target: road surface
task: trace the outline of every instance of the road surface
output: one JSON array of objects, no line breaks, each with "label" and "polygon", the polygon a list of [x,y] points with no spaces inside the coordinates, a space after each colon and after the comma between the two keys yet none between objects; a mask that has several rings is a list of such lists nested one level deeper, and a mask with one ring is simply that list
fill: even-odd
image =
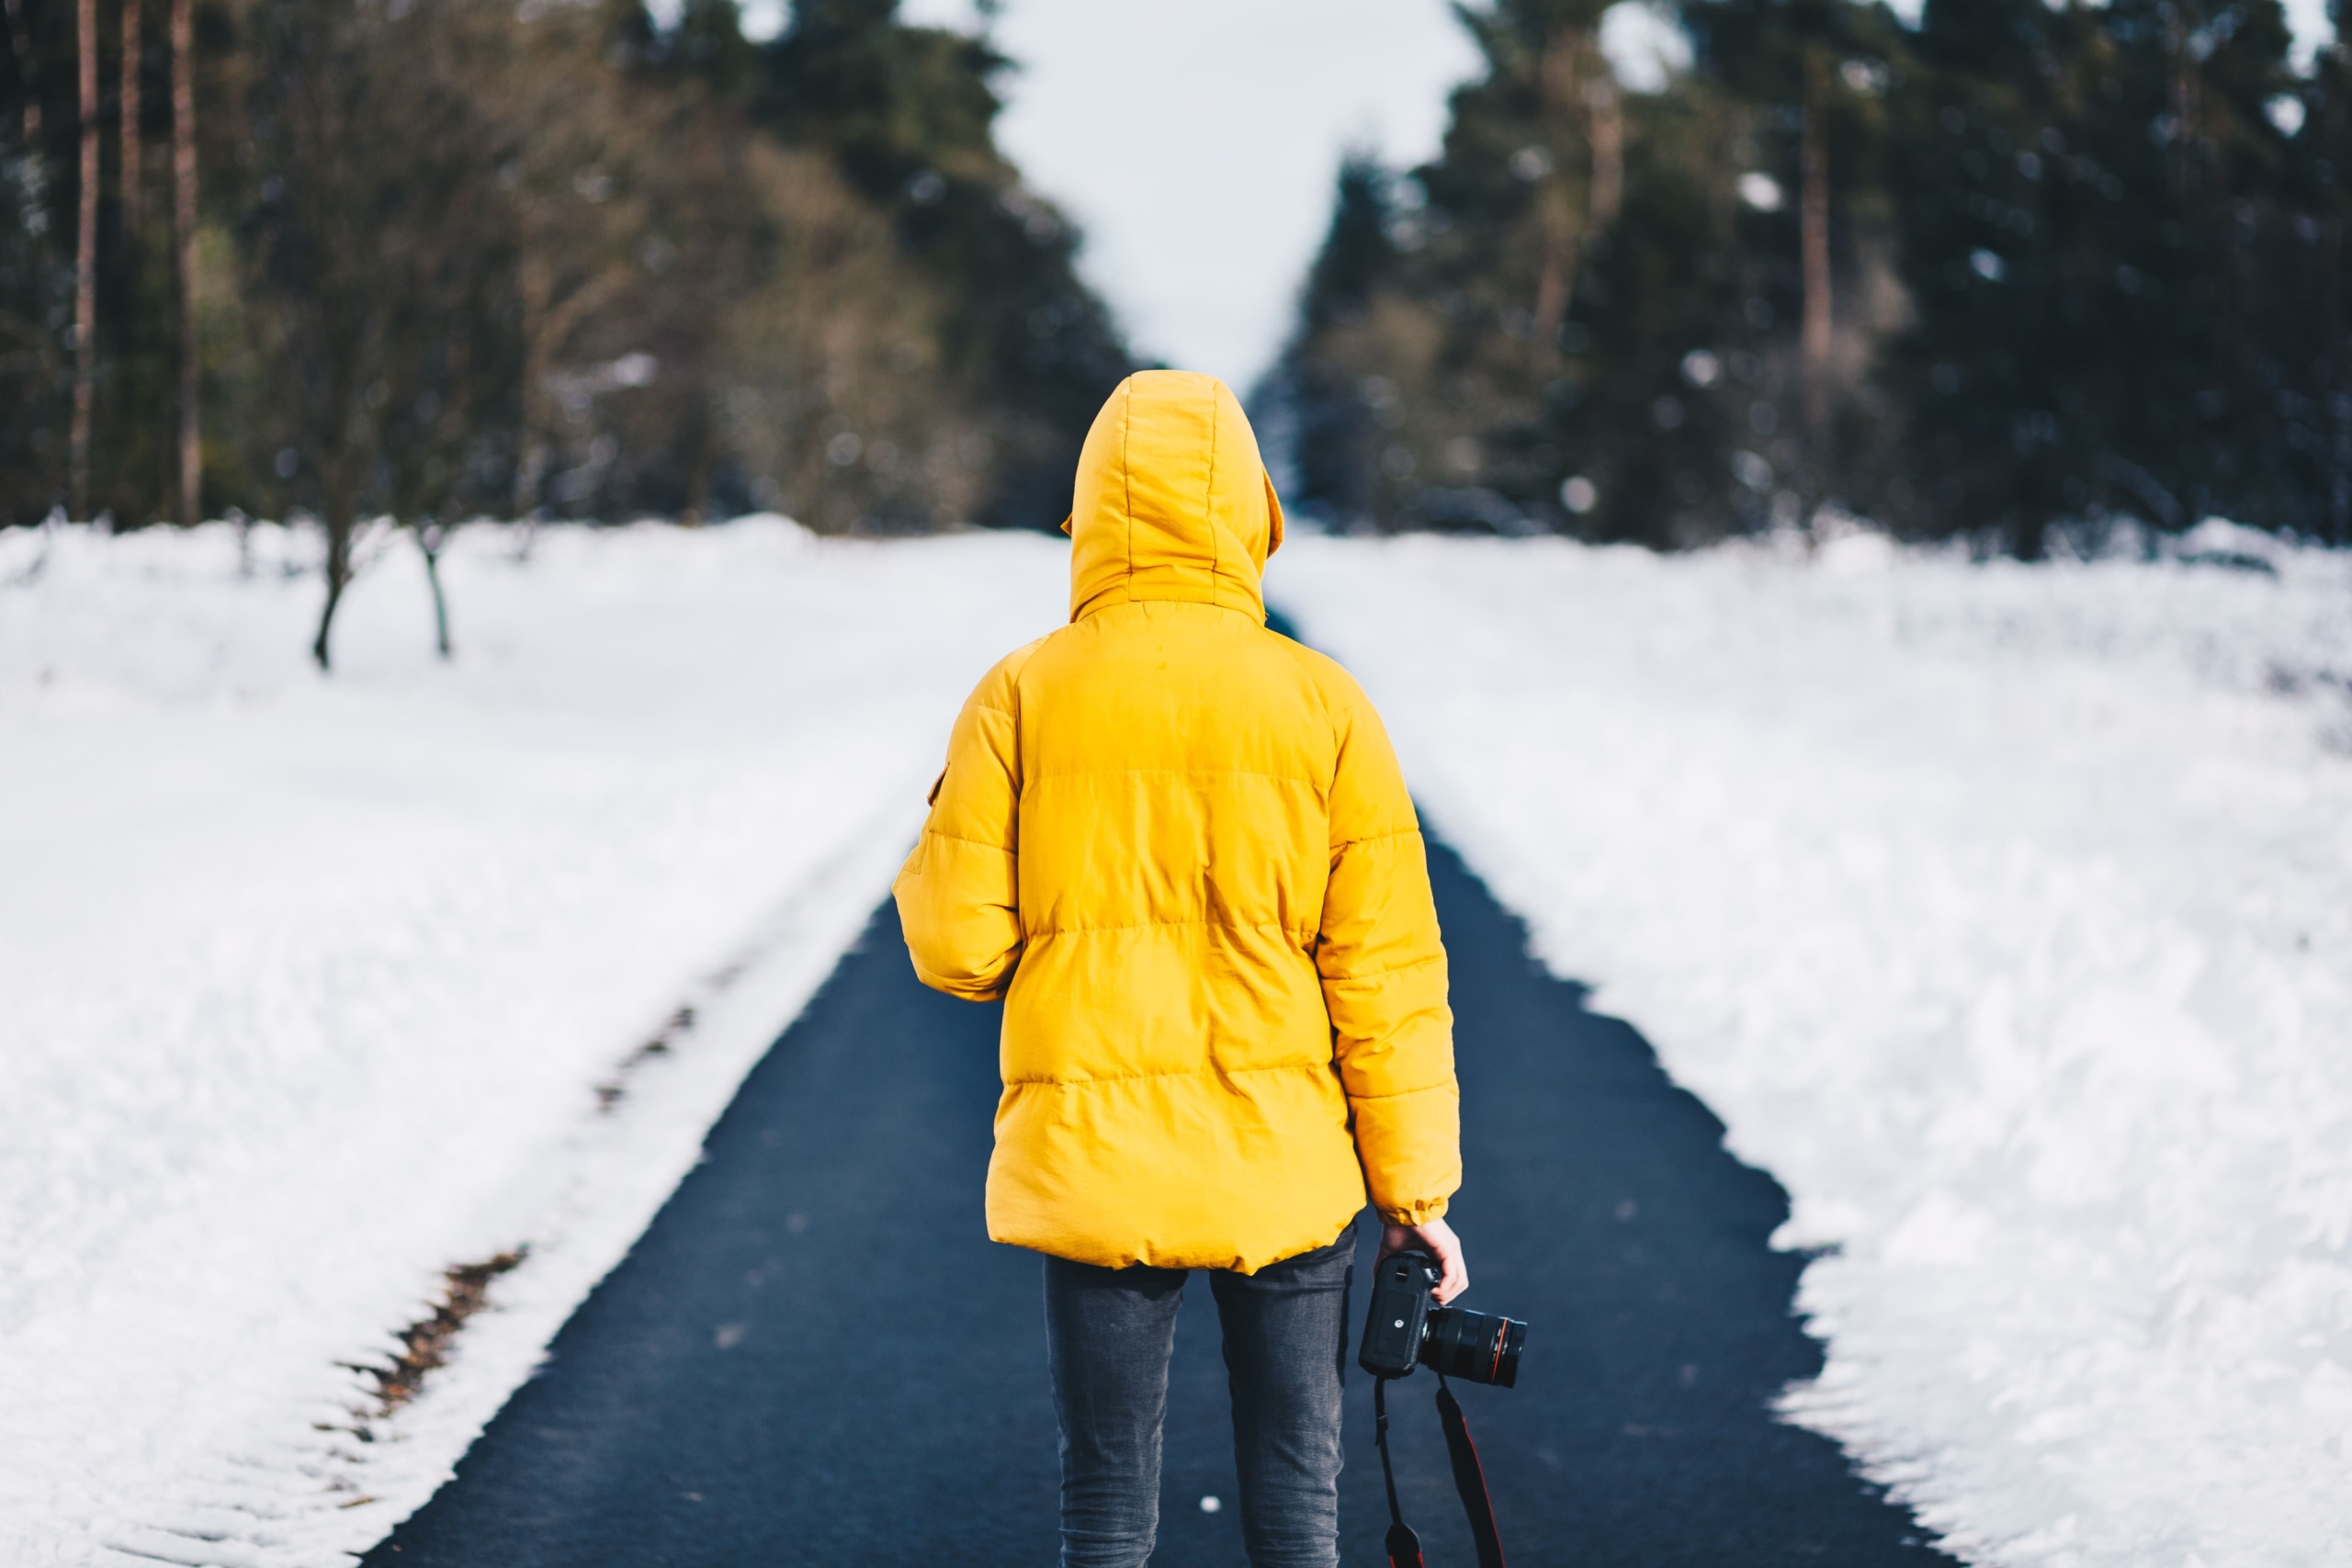
[{"label": "road surface", "polygon": [[[980,1199],[994,1104],[997,1010],[947,1000],[915,983],[888,906],[750,1077],[690,1175],[632,1252],[561,1330],[546,1371],[518,1392],[438,1495],[366,1560],[374,1568],[750,1568],[754,1564],[1050,1564],[1055,1559],[1056,1462],[1035,1257],[985,1239]],[[1713,1115],[1666,1078],[1645,1042],[1529,962],[1522,931],[1442,844],[1432,843],[1431,870],[1452,964],[1464,1122],[1466,1183],[1452,1213],[1475,1273],[1468,1303],[1532,1323],[1519,1387],[1463,1390],[1514,1564],[1944,1564],[1908,1515],[1858,1480],[1834,1444],[1770,1418],[1773,1393],[1820,1365],[1790,1305],[1802,1260],[1766,1246],[1787,1207],[1778,1184],[1727,1155]],[[1160,1549],[1164,1568],[1242,1563],[1221,1360],[1204,1278],[1195,1275],[1182,1312],[1171,1382]],[[1474,1562],[1423,1373],[1392,1400],[1408,1509],[1438,1568]],[[1376,1563],[1385,1519],[1365,1379],[1353,1375],[1342,1540],[1350,1562]]]}]

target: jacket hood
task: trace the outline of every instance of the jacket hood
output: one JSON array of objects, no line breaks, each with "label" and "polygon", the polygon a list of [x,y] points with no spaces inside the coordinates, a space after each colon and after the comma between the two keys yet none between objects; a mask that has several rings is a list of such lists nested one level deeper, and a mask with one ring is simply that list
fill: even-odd
[{"label": "jacket hood", "polygon": [[1205,374],[1162,370],[1136,373],[1119,385],[1095,419],[1080,455],[1070,517],[1062,526],[1073,540],[1071,620],[1114,604],[1151,600],[1196,602],[1244,611],[1262,622],[1261,569],[1283,539],[1283,512],[1250,426],[1234,393],[1220,380]]}]

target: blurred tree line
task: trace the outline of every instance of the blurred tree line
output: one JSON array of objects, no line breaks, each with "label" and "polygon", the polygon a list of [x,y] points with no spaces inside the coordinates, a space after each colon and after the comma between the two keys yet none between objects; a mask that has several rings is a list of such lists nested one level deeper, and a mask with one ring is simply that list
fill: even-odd
[{"label": "blurred tree line", "polygon": [[1345,526],[1547,530],[1670,547],[1858,513],[1915,538],[1960,536],[2024,557],[2097,545],[2124,520],[2173,530],[2211,513],[2336,542],[2352,541],[2352,349],[2346,333],[2346,220],[2352,190],[2352,56],[2332,45],[2299,73],[2277,0],[1927,0],[1916,27],[1853,0],[1683,0],[1672,13],[1694,51],[1653,91],[1626,91],[1598,46],[1607,0],[1499,0],[1456,9],[1485,56],[1485,75],[1455,91],[1442,155],[1408,174],[1351,157],[1289,348],[1261,393],[1294,434],[1299,500]]},{"label": "blurred tree line", "polygon": [[1103,307],[1073,273],[1078,235],[994,146],[1002,58],[982,39],[899,23],[894,0],[800,0],[773,41],[747,40],[733,0],[689,0],[666,28],[633,0],[0,0],[0,525],[37,521],[57,505],[125,525],[243,510],[314,514],[327,534],[328,629],[360,519],[390,516],[412,531],[432,567],[447,530],[464,516],[699,516],[775,506],[828,531],[911,531],[954,523],[1052,525],[1088,421],[1131,360]]}]

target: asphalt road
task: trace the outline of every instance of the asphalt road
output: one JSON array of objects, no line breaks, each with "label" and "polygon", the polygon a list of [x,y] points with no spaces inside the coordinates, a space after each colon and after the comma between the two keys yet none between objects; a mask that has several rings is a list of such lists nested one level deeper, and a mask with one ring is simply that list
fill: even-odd
[{"label": "asphalt road", "polygon": [[[985,1240],[980,1201],[994,1099],[997,1009],[953,1002],[917,985],[887,905],[803,1016],[784,1033],[709,1136],[707,1153],[632,1252],[560,1332],[546,1371],[519,1391],[438,1495],[366,1560],[371,1568],[750,1568],[755,1564],[1051,1564],[1055,1556],[1056,1460],[1036,1258]],[[1668,1080],[1644,1040],[1529,962],[1521,928],[1441,844],[1430,863],[1453,968],[1468,1178],[1453,1212],[1476,1276],[1468,1303],[1532,1321],[1519,1387],[1463,1390],[1511,1561],[1524,1564],[1944,1564],[1906,1513],[1859,1482],[1833,1444],[1770,1417],[1773,1393],[1820,1365],[1790,1305],[1801,1262],[1765,1245],[1787,1208],[1778,1184],[1725,1154],[1715,1117]],[[1166,1450],[1160,1565],[1242,1563],[1215,1309],[1196,1275],[1180,1321]],[[1437,1568],[1473,1563],[1424,1373],[1391,1402],[1408,1508]],[[1385,1523],[1365,1379],[1352,1381],[1342,1503],[1348,1561],[1374,1564]]]}]

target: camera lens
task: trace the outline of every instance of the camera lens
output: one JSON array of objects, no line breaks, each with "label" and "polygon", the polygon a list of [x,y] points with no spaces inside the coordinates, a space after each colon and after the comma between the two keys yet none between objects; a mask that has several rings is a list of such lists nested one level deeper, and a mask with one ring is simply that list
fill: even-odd
[{"label": "camera lens", "polygon": [[1419,1348],[1419,1360],[1446,1377],[1504,1387],[1514,1387],[1527,1326],[1524,1322],[1463,1309],[1437,1308],[1429,1313],[1427,1334]]}]

